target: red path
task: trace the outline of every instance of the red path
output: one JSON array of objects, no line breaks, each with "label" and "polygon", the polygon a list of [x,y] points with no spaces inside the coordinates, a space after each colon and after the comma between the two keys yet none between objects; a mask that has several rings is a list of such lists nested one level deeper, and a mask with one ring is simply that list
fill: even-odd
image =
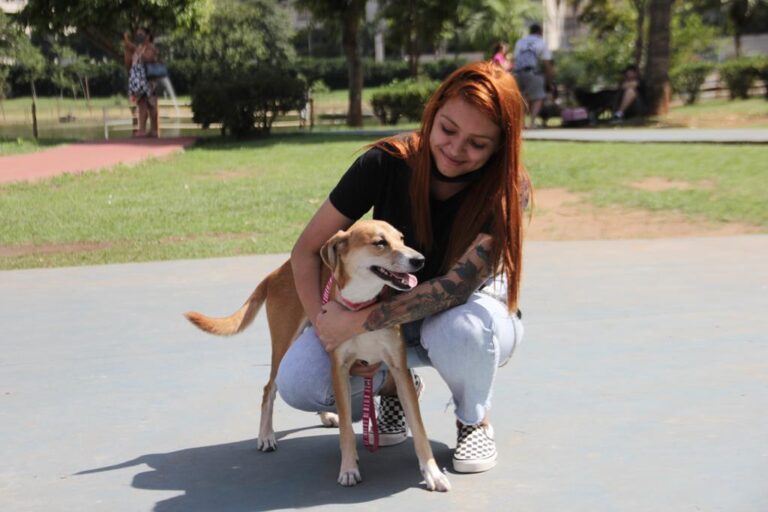
[{"label": "red path", "polygon": [[120,164],[132,165],[151,157],[163,157],[182,150],[194,143],[195,139],[191,137],[178,137],[180,138],[134,139],[108,141],[86,142],[59,146],[33,153],[0,157],[0,183],[27,181],[35,181],[67,173],[76,173],[100,170]]}]

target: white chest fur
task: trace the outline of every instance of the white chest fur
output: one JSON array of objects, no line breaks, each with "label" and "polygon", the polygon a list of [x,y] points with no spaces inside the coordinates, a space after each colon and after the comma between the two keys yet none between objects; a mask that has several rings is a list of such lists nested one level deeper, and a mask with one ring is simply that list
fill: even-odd
[{"label": "white chest fur", "polygon": [[364,360],[370,364],[374,364],[383,361],[388,363],[393,361],[396,354],[402,343],[399,329],[384,329],[359,335],[345,342],[335,350],[335,355],[341,363],[349,363],[355,360]]}]

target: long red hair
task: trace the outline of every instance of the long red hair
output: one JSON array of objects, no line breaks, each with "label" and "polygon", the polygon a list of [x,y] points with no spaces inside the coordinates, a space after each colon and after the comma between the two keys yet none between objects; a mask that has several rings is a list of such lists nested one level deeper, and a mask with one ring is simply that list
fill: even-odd
[{"label": "long red hair", "polygon": [[530,179],[521,161],[521,144],[525,110],[524,101],[515,81],[510,74],[487,61],[463,66],[450,75],[430,98],[425,107],[420,130],[406,137],[391,137],[380,140],[373,145],[395,156],[406,160],[413,171],[409,190],[412,204],[412,220],[417,241],[428,250],[432,245],[432,225],[429,206],[431,169],[434,164],[429,146],[429,141],[436,114],[447,101],[458,97],[474,106],[496,123],[501,129],[500,146],[487,163],[481,177],[468,185],[467,193],[456,215],[447,250],[441,268],[444,273],[451,268],[490,220],[493,241],[491,255],[495,274],[501,272],[506,275],[508,283],[507,304],[510,311],[517,308],[522,259],[522,230],[524,197],[532,193]]}]

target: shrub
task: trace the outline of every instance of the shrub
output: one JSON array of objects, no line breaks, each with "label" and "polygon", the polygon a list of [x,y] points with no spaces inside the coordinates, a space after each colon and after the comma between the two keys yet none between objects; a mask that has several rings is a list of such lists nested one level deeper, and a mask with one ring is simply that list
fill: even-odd
[{"label": "shrub", "polygon": [[424,63],[422,67],[425,75],[431,79],[441,81],[448,77],[453,72],[457,69],[466,64],[466,60],[462,59],[440,59],[435,61]]},{"label": "shrub", "polygon": [[192,97],[193,120],[206,128],[217,122],[222,123],[222,135],[228,130],[234,135],[240,137],[252,134],[268,134],[275,118],[279,114],[302,108],[306,100],[306,83],[292,73],[276,68],[263,66],[234,78],[230,82],[210,81],[203,82],[193,88]]},{"label": "shrub", "polygon": [[766,99],[768,100],[768,56],[764,56],[757,58],[757,74],[760,80],[762,80],[764,85],[765,90],[764,94]]},{"label": "shrub", "polygon": [[757,60],[753,58],[745,57],[725,61],[719,66],[720,75],[729,90],[730,99],[742,98],[746,100],[749,96],[749,92],[754,82],[758,75]]},{"label": "shrub", "polygon": [[371,102],[374,113],[382,124],[396,125],[401,117],[414,121],[420,120],[426,102],[439,85],[437,81],[408,79],[401,81],[396,81],[376,92],[372,97]]},{"label": "shrub", "polygon": [[697,101],[701,87],[705,80],[708,74],[712,72],[714,68],[714,64],[703,62],[693,62],[695,63],[683,64],[672,69],[670,73],[670,78],[674,91],[681,95],[685,95],[685,104],[692,104]]},{"label": "shrub", "polygon": [[[297,69],[306,79],[308,83],[313,83],[317,80],[321,80],[332,90],[347,89],[349,84],[347,63],[345,58],[305,58],[297,60]],[[409,73],[407,62],[396,60],[389,60],[382,63],[377,63],[372,59],[363,59],[363,76],[364,86],[371,87],[390,83],[394,80],[407,78]]]}]

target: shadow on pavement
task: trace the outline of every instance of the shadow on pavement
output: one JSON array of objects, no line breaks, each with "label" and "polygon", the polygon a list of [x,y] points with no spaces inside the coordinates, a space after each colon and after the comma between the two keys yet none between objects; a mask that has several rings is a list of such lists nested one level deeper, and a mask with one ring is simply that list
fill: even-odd
[{"label": "shadow on pavement", "polygon": [[[386,448],[371,454],[364,449],[360,438],[358,446],[363,482],[352,488],[342,488],[336,481],[340,461],[337,430],[328,430],[333,434],[283,439],[293,433],[322,427],[307,427],[278,433],[279,446],[277,451],[269,453],[258,452],[255,440],[191,448],[172,452],[143,455],[132,460],[105,467],[81,471],[76,477],[146,465],[152,469],[135,474],[132,484],[134,488],[145,490],[180,491],[181,495],[156,502],[155,512],[209,512],[213,510],[224,512],[262,511],[336,504],[364,503],[399,493],[415,487],[424,488],[411,440],[398,446]],[[432,442],[432,447],[439,465],[449,462],[450,451],[445,444]]]}]

